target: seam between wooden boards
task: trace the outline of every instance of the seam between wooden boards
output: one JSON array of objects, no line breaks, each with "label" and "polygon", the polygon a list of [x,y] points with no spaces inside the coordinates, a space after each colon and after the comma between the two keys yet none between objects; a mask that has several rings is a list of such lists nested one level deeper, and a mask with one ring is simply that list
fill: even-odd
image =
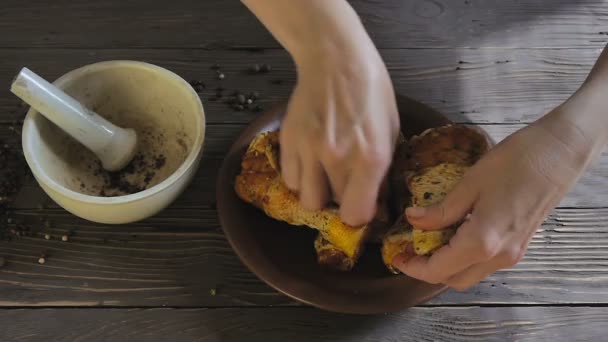
[{"label": "seam between wooden boards", "polygon": [[[211,310],[234,309],[259,310],[261,309],[268,310],[298,309],[321,310],[314,307],[303,305],[277,305],[269,306],[259,305],[241,306],[237,305],[233,306],[141,306],[109,306],[106,305],[102,306],[0,306],[0,311],[19,310],[46,310],[50,309],[57,310],[83,309],[100,310],[125,310],[144,309],[148,310],[153,309],[193,310],[202,309]],[[412,308],[559,308],[601,308],[608,307],[608,303],[579,303],[565,304],[561,303],[551,304],[503,304],[499,303],[493,304],[473,304],[461,303],[463,304],[420,305]]]},{"label": "seam between wooden boards", "polygon": [[[250,52],[254,53],[268,51],[281,51],[285,49],[281,47],[275,47],[253,46],[208,48],[204,47],[190,47],[186,46],[182,47],[103,47],[89,46],[91,47],[66,46],[55,46],[51,47],[45,46],[35,46],[27,47],[6,45],[8,46],[0,46],[0,50],[92,50],[102,50],[106,51],[113,50],[195,50],[221,52]],[[379,51],[406,50],[452,50],[456,51],[461,50],[596,50],[602,48],[596,47],[573,47],[557,46],[553,47],[547,46],[517,47],[499,47],[485,46],[483,47],[398,47],[378,48]]]}]

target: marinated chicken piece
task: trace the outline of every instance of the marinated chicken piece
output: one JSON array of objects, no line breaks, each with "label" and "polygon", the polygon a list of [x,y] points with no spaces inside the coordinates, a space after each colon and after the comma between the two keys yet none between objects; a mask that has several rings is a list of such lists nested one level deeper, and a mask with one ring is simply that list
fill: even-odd
[{"label": "marinated chicken piece", "polygon": [[399,254],[405,253],[407,255],[414,256],[415,254],[413,244],[412,228],[403,215],[402,215],[395,224],[385,236],[382,242],[381,253],[383,261],[386,266],[391,272],[396,274],[399,273],[392,265],[393,259]]},{"label": "marinated chicken piece", "polygon": [[352,269],[356,263],[357,259],[348,256],[342,251],[329,242],[320,231],[316,239],[315,238],[314,246],[317,256],[318,263],[323,267],[334,270],[344,271],[348,271]]},{"label": "marinated chicken piece", "polygon": [[409,156],[406,168],[409,172],[414,172],[443,163],[449,163],[470,166],[480,159],[481,155],[488,151],[491,143],[486,134],[474,127],[463,125],[448,125],[441,127],[427,130],[420,135],[412,137],[409,142]]},{"label": "marinated chicken piece", "polygon": [[279,147],[278,142],[278,132],[261,133],[252,141],[243,158],[241,171],[236,180],[235,189],[240,198],[263,210],[269,217],[297,226],[306,226],[319,230],[329,243],[355,262],[358,257],[370,230],[368,226],[358,227],[352,227],[342,222],[337,209],[331,208],[315,211],[306,210],[300,204],[296,195],[285,186],[281,179],[278,164]]},{"label": "marinated chicken piece", "polygon": [[[414,206],[425,207],[430,206],[441,201],[457,184],[462,178],[469,167],[457,164],[443,163],[436,166],[428,168],[411,177],[408,181],[408,186],[412,195],[412,203]],[[428,231],[416,229],[413,230],[413,239],[414,249],[417,255],[426,255],[431,253],[448,242],[455,232],[458,225],[441,230]]]},{"label": "marinated chicken piece", "polygon": [[[491,143],[485,134],[475,128],[459,125],[450,125],[428,130],[410,140],[406,148],[400,151],[408,156],[404,167],[394,166],[397,170],[396,181],[406,181],[412,205],[424,207],[440,202],[457,184],[462,178],[467,170],[475,163],[489,150]],[[410,226],[403,215],[402,223],[397,223],[385,237],[383,241],[383,259],[390,271],[395,271],[391,265],[394,257],[402,252],[408,255],[430,255],[437,249],[449,242],[459,224],[442,230],[432,231],[424,231]]]},{"label": "marinated chicken piece", "polygon": [[427,207],[439,202],[453,189],[462,178],[469,167],[461,165],[448,163],[442,163],[436,166],[430,167],[411,176],[408,180],[408,187],[412,195],[412,205],[422,207]]}]

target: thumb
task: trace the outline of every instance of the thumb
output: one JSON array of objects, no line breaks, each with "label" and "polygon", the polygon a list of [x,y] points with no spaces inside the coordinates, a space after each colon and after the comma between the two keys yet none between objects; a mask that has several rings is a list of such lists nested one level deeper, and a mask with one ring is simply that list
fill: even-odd
[{"label": "thumb", "polygon": [[409,222],[417,229],[430,230],[438,230],[446,228],[463,220],[472,209],[477,193],[463,182],[461,182],[440,202],[427,207],[411,207],[406,209],[406,216]]}]

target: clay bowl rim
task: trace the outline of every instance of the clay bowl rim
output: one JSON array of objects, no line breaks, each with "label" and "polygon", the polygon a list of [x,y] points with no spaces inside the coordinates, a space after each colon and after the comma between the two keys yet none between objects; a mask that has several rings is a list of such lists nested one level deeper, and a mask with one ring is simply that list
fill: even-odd
[{"label": "clay bowl rim", "polygon": [[[234,167],[233,162],[234,154],[243,152],[244,140],[260,132],[280,128],[280,121],[285,111],[286,104],[279,104],[266,112],[247,126],[235,141],[224,159],[217,179],[216,190],[217,209],[220,223],[228,241],[240,260],[253,274],[279,292],[300,302],[328,311],[352,314],[376,314],[399,311],[413,306],[422,304],[444,292],[449,288],[445,285],[439,284],[434,285],[415,280],[404,275],[394,275],[395,279],[404,277],[421,284],[421,288],[428,289],[425,296],[416,297],[409,304],[371,305],[364,306],[354,303],[328,304],[317,300],[320,299],[302,284],[293,284],[289,275],[282,274],[272,262],[271,258],[263,254],[259,243],[245,242],[243,237],[238,236],[238,228],[231,228],[228,222],[234,213],[227,213],[223,203],[228,203],[235,194],[228,195],[227,191],[234,190],[233,185],[235,174],[231,174]],[[453,123],[435,110],[419,102],[398,94],[397,97],[404,134],[408,137],[420,133],[429,128]],[[408,132],[407,120],[410,115],[405,112],[425,113],[419,116],[421,127],[413,128]],[[403,288],[405,297],[407,289]]]},{"label": "clay bowl rim", "polygon": [[84,203],[108,205],[131,203],[146,199],[171,187],[180,179],[185,176],[188,170],[192,168],[203,151],[206,132],[206,117],[203,105],[198,95],[186,80],[168,69],[149,63],[131,60],[109,60],[85,65],[70,71],[61,76],[52,83],[56,86],[61,88],[71,79],[78,77],[87,73],[114,68],[133,68],[143,70],[162,75],[164,79],[172,79],[185,89],[191,96],[197,108],[196,123],[198,129],[195,140],[192,145],[192,150],[180,165],[169,177],[157,184],[147,189],[132,194],[112,197],[103,197],[84,194],[70,189],[58,183],[47,174],[42,166],[32,154],[28,138],[34,131],[34,121],[40,114],[33,108],[29,109],[25,118],[22,131],[22,145],[26,161],[35,177],[53,190],[73,200]]}]

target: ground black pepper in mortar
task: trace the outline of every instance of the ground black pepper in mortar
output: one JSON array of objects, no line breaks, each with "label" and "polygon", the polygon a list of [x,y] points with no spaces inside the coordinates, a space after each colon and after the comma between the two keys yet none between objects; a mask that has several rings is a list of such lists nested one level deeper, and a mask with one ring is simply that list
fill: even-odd
[{"label": "ground black pepper in mortar", "polygon": [[[166,158],[163,154],[150,157],[147,157],[139,152],[124,169],[116,172],[110,172],[103,169],[101,162],[97,161],[94,167],[94,175],[103,177],[104,181],[102,186],[99,192],[99,196],[106,197],[111,197],[131,194],[143,191],[148,188],[157,171],[161,169],[166,164]],[[137,175],[144,175],[143,179],[140,177],[133,177]]]}]

